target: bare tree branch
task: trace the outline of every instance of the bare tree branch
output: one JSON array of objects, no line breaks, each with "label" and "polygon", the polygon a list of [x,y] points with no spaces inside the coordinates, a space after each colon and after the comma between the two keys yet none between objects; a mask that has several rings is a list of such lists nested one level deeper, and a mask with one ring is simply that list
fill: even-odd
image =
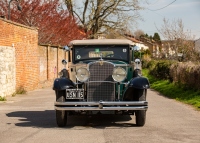
[{"label": "bare tree branch", "polygon": [[[115,22],[115,24],[111,26],[113,27],[124,29],[133,25],[134,21],[136,21],[140,17],[138,13],[138,11],[142,9],[142,8],[139,4],[139,0],[129,0],[128,2],[124,0],[81,0],[79,1],[65,0],[66,5],[67,5],[72,2],[74,16],[78,18],[83,28],[84,26],[86,32],[88,33],[88,37],[93,38],[99,32],[104,31],[106,28],[111,27],[108,25],[113,23],[111,21]],[[82,1],[82,6],[81,4]]]},{"label": "bare tree branch", "polygon": [[168,50],[173,51],[171,52],[175,54],[171,54],[172,57],[177,58],[177,56],[180,52],[181,53],[184,55],[185,60],[190,60],[194,59],[195,52],[194,47],[194,42],[193,42],[195,37],[190,34],[190,31],[185,31],[184,26],[184,25],[181,19],[170,21],[166,19],[163,19],[164,24],[162,26],[160,30],[159,30],[160,32],[166,40],[168,46],[164,48],[168,48],[167,52]]},{"label": "bare tree branch", "polygon": [[82,22],[84,25],[85,21],[85,16],[88,5],[88,2],[90,1],[86,0],[84,5],[83,18],[83,22]]}]

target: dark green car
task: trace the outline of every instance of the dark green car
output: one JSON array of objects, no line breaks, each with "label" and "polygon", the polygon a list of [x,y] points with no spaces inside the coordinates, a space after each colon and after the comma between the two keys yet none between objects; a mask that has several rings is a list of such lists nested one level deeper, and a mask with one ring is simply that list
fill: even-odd
[{"label": "dark green car", "polygon": [[100,40],[96,39],[94,40],[77,40],[71,41],[69,45],[64,47],[64,49],[68,54],[68,59],[61,61],[68,66],[60,72],[60,78],[55,79],[53,87],[56,94],[56,100],[55,105],[57,125],[60,127],[65,126],[67,122],[67,116],[75,114],[85,114],[87,115],[100,113],[104,114],[105,113],[127,115],[136,115],[136,126],[142,126],[145,124],[146,116],[146,112],[148,108],[148,103],[146,100],[147,89],[149,88],[149,84],[148,79],[142,77],[140,69],[135,68],[134,56],[134,46],[131,41],[122,39],[102,39]]}]

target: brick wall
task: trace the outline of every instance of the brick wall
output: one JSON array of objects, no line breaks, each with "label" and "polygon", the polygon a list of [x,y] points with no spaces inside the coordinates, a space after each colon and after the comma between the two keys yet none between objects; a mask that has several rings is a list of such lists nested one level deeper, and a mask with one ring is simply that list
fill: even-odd
[{"label": "brick wall", "polygon": [[2,19],[0,19],[0,45],[2,46],[6,46],[15,48],[16,66],[16,89],[20,88],[21,87],[25,88],[27,91],[35,89],[38,87],[39,79],[38,75],[39,73],[39,59],[38,40],[38,30],[35,28],[27,27],[23,25],[12,22],[8,20]]},{"label": "brick wall", "polygon": [[40,71],[39,78],[39,87],[42,88],[40,87],[52,86],[53,84],[54,79],[58,77],[58,72],[60,72],[63,67],[63,66],[61,62],[67,55],[66,54],[62,49],[62,47],[57,46],[43,45],[39,45],[39,67]]},{"label": "brick wall", "polygon": [[40,84],[45,84],[47,81],[48,80],[47,75],[47,61],[48,63],[47,58],[47,47],[39,46],[39,78]]},{"label": "brick wall", "polygon": [[[38,29],[29,27],[16,23],[12,22],[8,20],[0,18],[0,58],[0,96],[11,94],[17,90],[21,87],[28,91],[35,89],[54,85],[53,84],[53,80],[58,77],[58,73],[63,67],[61,61],[68,55],[61,49],[63,48],[58,46],[42,45],[38,45]],[[11,64],[6,63],[7,60],[15,62]],[[11,84],[2,86],[1,85],[5,84],[5,81]],[[8,55],[10,49],[14,53]],[[7,71],[10,75],[4,75]],[[13,70],[8,70],[11,68]]]},{"label": "brick wall", "polygon": [[9,95],[13,95],[11,94],[15,93],[16,79],[16,74],[15,57],[15,48],[12,47],[0,46],[0,96],[3,97]]}]

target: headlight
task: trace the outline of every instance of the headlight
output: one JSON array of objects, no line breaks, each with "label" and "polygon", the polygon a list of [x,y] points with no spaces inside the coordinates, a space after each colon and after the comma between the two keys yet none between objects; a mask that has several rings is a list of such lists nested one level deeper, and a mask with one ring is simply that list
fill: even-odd
[{"label": "headlight", "polygon": [[89,77],[89,71],[85,68],[79,68],[76,72],[76,77],[78,81],[83,82],[87,81]]},{"label": "headlight", "polygon": [[127,73],[126,72],[123,68],[119,67],[115,68],[114,67],[113,74],[112,76],[115,81],[119,82],[123,81],[126,77]]}]

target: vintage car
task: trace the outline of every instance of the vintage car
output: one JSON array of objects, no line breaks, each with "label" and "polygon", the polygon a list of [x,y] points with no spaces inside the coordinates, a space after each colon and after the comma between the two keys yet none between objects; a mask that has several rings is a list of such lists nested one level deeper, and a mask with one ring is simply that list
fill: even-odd
[{"label": "vintage car", "polygon": [[141,76],[141,72],[140,69],[136,68],[134,58],[134,46],[131,40],[120,39],[93,39],[89,40],[75,40],[70,42],[69,45],[64,47],[64,49],[68,54],[68,59],[64,59],[62,63],[67,66],[59,73],[60,77],[55,79],[53,86],[53,90],[55,90],[56,97],[55,106],[57,124],[60,128],[67,124],[67,116],[72,115],[83,114],[87,115],[94,114],[107,114],[130,115],[135,115],[136,119],[136,126],[142,126],[145,124],[146,116],[146,112],[148,108],[148,103],[146,100],[147,90],[149,87],[149,82],[147,78]]}]

